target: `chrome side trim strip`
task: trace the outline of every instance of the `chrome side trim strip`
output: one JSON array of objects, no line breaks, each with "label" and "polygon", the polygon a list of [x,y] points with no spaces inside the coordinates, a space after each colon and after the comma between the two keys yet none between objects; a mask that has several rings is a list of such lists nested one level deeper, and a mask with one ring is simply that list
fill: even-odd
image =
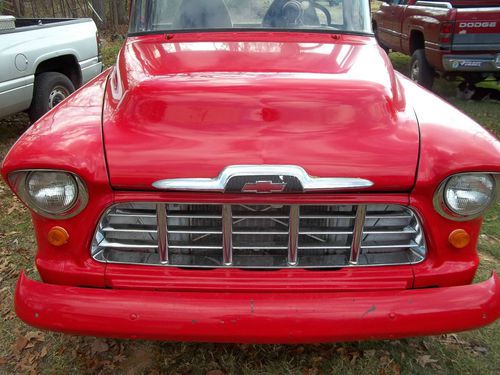
[{"label": "chrome side trim strip", "polygon": [[168,248],[167,227],[167,223],[166,204],[162,203],[158,203],[156,207],[157,215],[157,224],[158,246],[158,251],[160,259],[161,264],[166,265],[169,263]]},{"label": "chrome side trim strip", "polygon": [[287,260],[289,266],[297,266],[298,262],[298,239],[299,235],[300,213],[300,205],[290,205],[289,223],[288,256],[288,262]]},{"label": "chrome side trim strip", "polygon": [[414,4],[417,6],[432,7],[438,8],[451,9],[453,8],[451,3],[449,2],[443,2],[425,1],[418,1]]},{"label": "chrome side trim strip", "polygon": [[[302,167],[291,165],[235,165],[225,168],[217,178],[190,178],[168,179],[160,180],[153,183],[153,187],[160,190],[191,191],[225,192],[228,185],[234,178],[246,177],[248,179],[247,183],[252,181],[257,182],[262,176],[270,176],[277,177],[283,182],[285,177],[290,177],[295,179],[300,183],[303,192],[322,191],[334,191],[364,188],[368,188],[374,185],[372,181],[360,178],[349,178],[337,177],[329,178],[311,177]],[[252,179],[252,177],[258,177],[258,180]],[[240,190],[244,188],[244,183]]]},{"label": "chrome side trim strip", "polygon": [[367,207],[366,205],[359,205],[357,207],[353,233],[352,234],[351,252],[350,257],[350,265],[356,265],[358,264],[364,227]]},{"label": "chrome side trim strip", "polygon": [[223,228],[222,232],[223,236],[223,264],[226,266],[231,266],[233,262],[232,249],[232,207],[228,204],[224,204],[222,210],[222,224]]},{"label": "chrome side trim strip", "polygon": [[468,8],[457,8],[457,12],[459,13],[472,12],[476,13],[477,12],[482,13],[497,12],[499,9],[498,5],[497,7],[493,6],[491,7],[472,8],[466,7]]}]

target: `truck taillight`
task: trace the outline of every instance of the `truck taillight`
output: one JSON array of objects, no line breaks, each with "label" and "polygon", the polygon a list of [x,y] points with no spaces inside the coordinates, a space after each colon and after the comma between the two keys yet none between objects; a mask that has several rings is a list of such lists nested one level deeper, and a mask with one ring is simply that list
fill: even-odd
[{"label": "truck taillight", "polygon": [[443,44],[450,44],[452,41],[452,37],[454,26],[455,25],[451,22],[446,22],[448,23],[443,23],[441,26],[440,33],[439,42]]}]

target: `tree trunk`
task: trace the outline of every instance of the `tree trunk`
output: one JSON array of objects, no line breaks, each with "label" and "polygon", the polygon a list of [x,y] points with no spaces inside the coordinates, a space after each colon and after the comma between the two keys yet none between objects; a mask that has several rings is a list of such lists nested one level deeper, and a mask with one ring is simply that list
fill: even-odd
[{"label": "tree trunk", "polygon": [[116,0],[112,0],[111,3],[111,12],[113,24],[113,29],[116,31],[118,28],[119,21],[118,12],[118,1]]},{"label": "tree trunk", "polygon": [[54,18],[56,18],[56,12],[55,7],[54,0],[52,0],[50,1],[52,12],[53,19]]},{"label": "tree trunk", "polygon": [[15,0],[13,3],[15,9],[14,9],[16,16],[18,16],[19,17],[24,15],[24,9],[22,2],[19,0]]},{"label": "tree trunk", "polygon": [[95,11],[98,15],[98,18],[95,13],[94,15],[93,13],[93,17],[97,24],[107,28],[107,21],[105,4],[104,0],[92,0],[92,5]]},{"label": "tree trunk", "polygon": [[128,19],[129,17],[129,9],[128,4],[129,6],[129,1],[127,0],[121,0],[120,2],[119,0],[118,11],[118,21],[120,25],[127,25],[129,21]]},{"label": "tree trunk", "polygon": [[77,11],[77,7],[73,0],[65,0],[69,15],[72,18],[77,18],[78,16]]}]

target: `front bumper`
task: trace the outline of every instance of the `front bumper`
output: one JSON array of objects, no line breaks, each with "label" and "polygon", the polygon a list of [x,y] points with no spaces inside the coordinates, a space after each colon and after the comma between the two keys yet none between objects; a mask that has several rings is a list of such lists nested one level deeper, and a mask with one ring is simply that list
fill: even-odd
[{"label": "front bumper", "polygon": [[477,328],[494,322],[500,315],[500,284],[496,273],[487,281],[478,284],[441,288],[370,292],[255,293],[167,292],[87,288],[53,285],[34,281],[21,274],[18,281],[15,298],[15,305],[18,316],[27,323],[39,328],[83,335],[180,341],[256,343],[297,343],[347,341],[365,339],[379,339],[438,334]]},{"label": "front bumper", "polygon": [[489,73],[500,72],[500,53],[498,54],[465,55],[447,55],[443,56],[443,66],[446,72],[487,72]]}]

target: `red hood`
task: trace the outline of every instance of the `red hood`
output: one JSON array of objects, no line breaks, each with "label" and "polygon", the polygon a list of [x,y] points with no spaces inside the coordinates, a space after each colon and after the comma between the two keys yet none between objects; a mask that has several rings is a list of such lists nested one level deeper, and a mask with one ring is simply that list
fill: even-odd
[{"label": "red hood", "polygon": [[375,184],[368,190],[387,191],[408,191],[413,185],[417,166],[419,143],[418,126],[413,112],[405,103],[404,94],[387,57],[376,45],[372,38],[318,34],[254,33],[218,34],[180,34],[173,37],[155,36],[130,38],[119,56],[118,67],[111,76],[104,107],[104,139],[110,178],[112,187],[130,189],[153,189],[152,182],[172,178],[214,178],[227,166],[241,164],[298,165],[314,177],[359,177],[370,180]]}]

